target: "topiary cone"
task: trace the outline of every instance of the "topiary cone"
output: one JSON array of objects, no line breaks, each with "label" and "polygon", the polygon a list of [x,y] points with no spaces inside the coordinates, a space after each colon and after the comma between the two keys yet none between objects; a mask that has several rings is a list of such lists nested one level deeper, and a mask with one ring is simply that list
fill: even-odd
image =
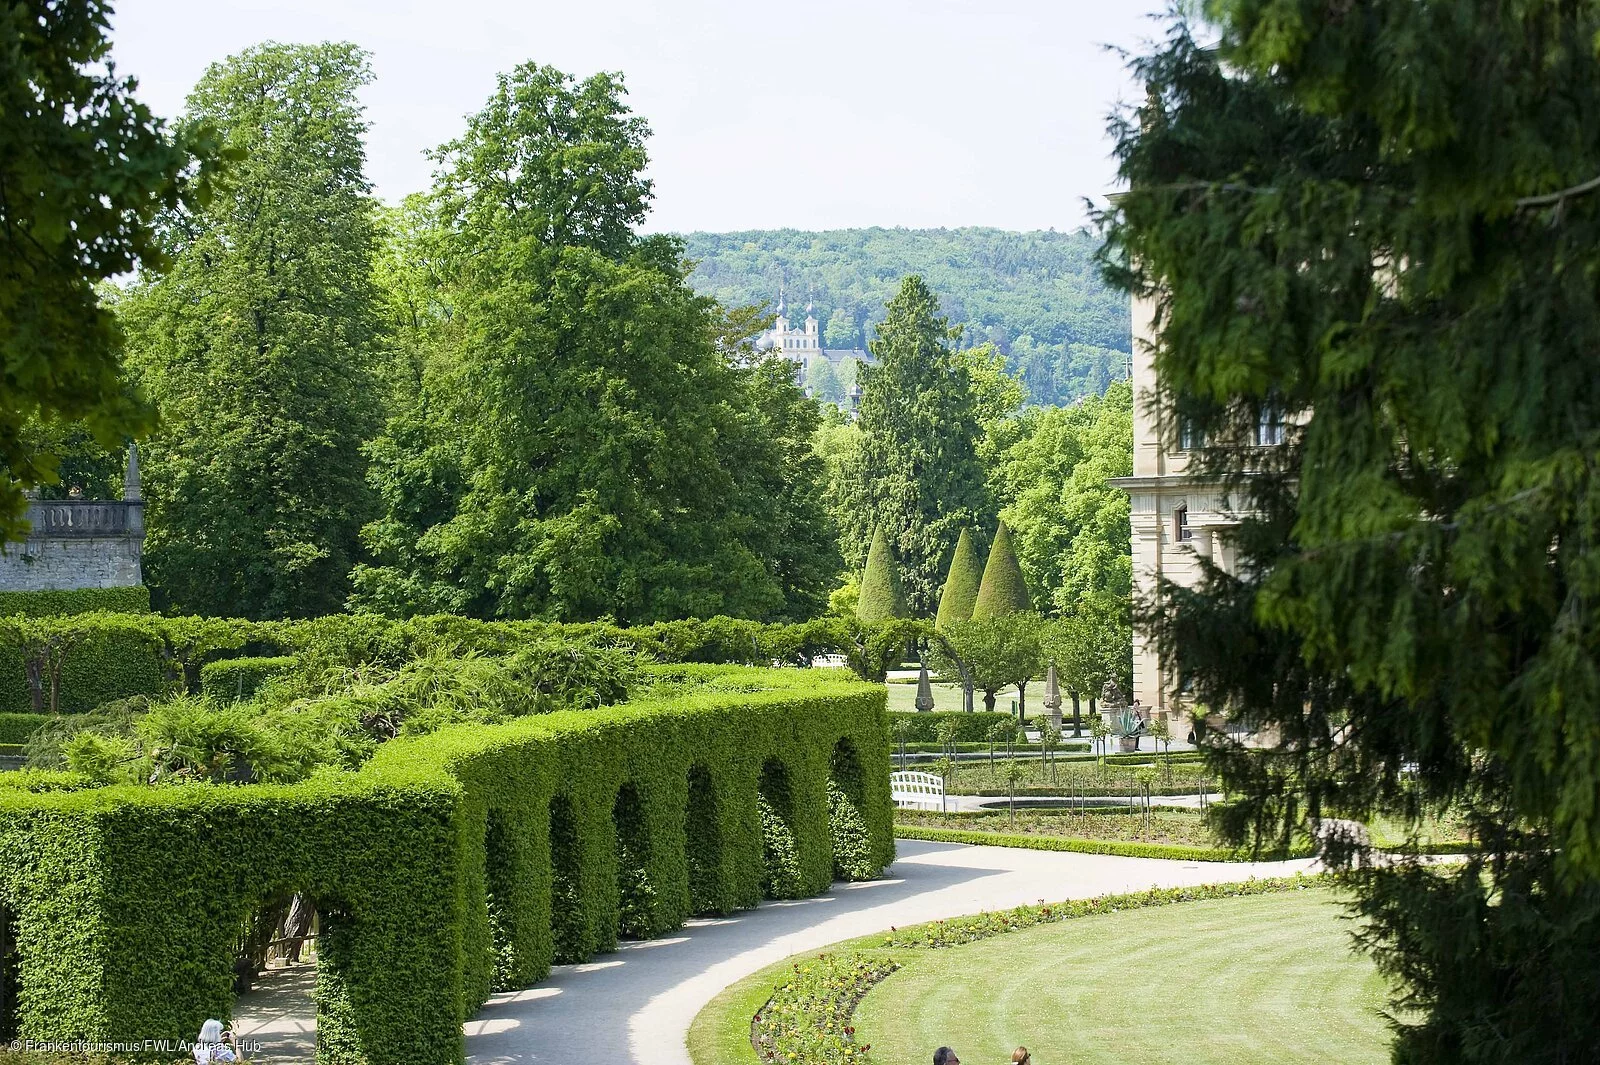
[{"label": "topiary cone", "polygon": [[897,564],[888,543],[881,527],[875,530],[861,584],[857,608],[857,618],[863,622],[875,622],[893,618],[903,618],[909,616]]},{"label": "topiary cone", "polygon": [[1007,527],[1001,521],[992,545],[972,614],[972,620],[985,620],[1031,609],[1031,602]]},{"label": "topiary cone", "polygon": [[936,617],[936,628],[947,629],[950,623],[971,620],[983,576],[983,565],[970,529],[963,528],[958,539],[941,596]]}]

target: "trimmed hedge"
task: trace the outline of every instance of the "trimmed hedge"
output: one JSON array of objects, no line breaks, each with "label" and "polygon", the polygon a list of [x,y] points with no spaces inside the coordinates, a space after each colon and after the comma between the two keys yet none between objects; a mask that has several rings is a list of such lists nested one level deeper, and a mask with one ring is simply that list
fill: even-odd
[{"label": "trimmed hedge", "polygon": [[52,720],[51,715],[27,713],[0,713],[0,743],[9,744],[24,744],[36,729]]},{"label": "trimmed hedge", "polygon": [[69,615],[99,611],[146,614],[150,611],[149,590],[142,586],[132,587],[0,592],[0,616],[20,615],[33,617]]},{"label": "trimmed hedge", "polygon": [[[137,695],[154,696],[165,690],[167,672],[161,658],[161,641],[152,626],[152,616],[100,611],[70,618],[50,617],[36,619],[0,618],[0,626],[53,627],[68,634],[73,645],[62,657],[58,708],[62,712],[89,711],[106,702]],[[0,642],[0,713],[32,712],[36,710],[33,693],[26,676],[24,652],[13,643]],[[48,682],[43,687],[41,709],[49,710]]]},{"label": "trimmed hedge", "polygon": [[200,685],[202,694],[221,700],[247,699],[253,697],[262,684],[272,678],[291,671],[297,660],[291,656],[245,657],[219,660],[205,664],[200,671]]},{"label": "trimmed hedge", "polygon": [[525,987],[547,974],[562,930],[564,954],[579,957],[614,947],[624,912],[635,930],[659,935],[694,913],[721,913],[758,902],[763,874],[760,804],[770,804],[795,841],[797,893],[825,891],[834,876],[828,783],[851,798],[878,870],[894,857],[884,689],[832,675],[797,671],[679,666],[657,671],[675,682],[626,706],[535,715],[497,726],[458,726],[385,744],[358,773],[321,775],[295,785],[112,786],[74,790],[71,777],[10,774],[0,787],[0,898],[17,918],[21,1039],[124,1041],[189,1038],[205,1018],[231,1015],[234,955],[242,922],[264,898],[290,889],[308,893],[321,919],[316,999],[320,1062],[437,1065],[462,1061],[461,1025],[494,991]]},{"label": "trimmed hedge", "polygon": [[989,732],[997,722],[1015,721],[1015,717],[1009,713],[980,711],[969,712],[959,711],[933,712],[889,711],[891,739],[897,744],[899,739],[894,727],[903,721],[909,726],[905,736],[906,743],[939,743],[939,726],[946,721],[954,721],[957,726],[954,742],[983,744],[986,751]]},{"label": "trimmed hedge", "polygon": [[1316,853],[1312,845],[1297,845],[1285,853],[1258,855],[1221,848],[1207,848],[1168,844],[1148,844],[1124,841],[1084,839],[952,829],[939,829],[896,824],[894,832],[897,838],[1039,850],[1192,861],[1227,862],[1271,861],[1309,857]]}]

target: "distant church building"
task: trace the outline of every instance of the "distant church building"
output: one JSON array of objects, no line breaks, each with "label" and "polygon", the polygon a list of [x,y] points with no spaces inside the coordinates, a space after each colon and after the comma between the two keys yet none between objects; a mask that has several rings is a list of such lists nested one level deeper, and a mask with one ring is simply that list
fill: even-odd
[{"label": "distant church building", "polygon": [[122,500],[92,500],[77,498],[30,501],[25,515],[30,527],[24,541],[4,543],[0,556],[0,591],[32,591],[95,588],[134,587],[142,585],[142,548],[144,537],[144,510],[136,445],[130,445]]},{"label": "distant church building", "polygon": [[[843,349],[822,347],[820,328],[812,305],[808,300],[803,326],[793,327],[786,313],[785,297],[780,292],[774,328],[762,340],[760,346],[794,364],[797,383],[805,388],[806,372],[814,359],[825,359],[837,371],[846,359],[853,359],[864,365],[877,362],[870,353],[859,348]],[[858,409],[861,391],[857,381],[847,394],[845,408],[853,414]]]}]

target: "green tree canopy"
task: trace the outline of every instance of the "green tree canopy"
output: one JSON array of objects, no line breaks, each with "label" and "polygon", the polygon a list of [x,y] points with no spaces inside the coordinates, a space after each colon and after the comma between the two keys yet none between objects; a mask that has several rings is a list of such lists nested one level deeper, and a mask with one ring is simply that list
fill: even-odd
[{"label": "green tree canopy", "polygon": [[844,391],[830,361],[824,357],[813,357],[808,362],[805,372],[805,388],[813,398],[819,401],[838,404],[844,397]]},{"label": "green tree canopy", "polygon": [[916,616],[930,616],[936,609],[942,566],[962,528],[977,525],[988,510],[984,474],[977,450],[979,432],[977,407],[968,369],[951,348],[952,332],[920,277],[908,277],[891,303],[871,347],[880,364],[860,369],[863,390],[859,422],[863,444],[839,489],[846,559],[857,564],[866,554],[875,529],[885,533],[901,562],[908,606]]},{"label": "green tree canopy", "polygon": [[1051,614],[1069,615],[1081,612],[1117,617],[1126,625],[1132,580],[1128,494],[1107,480],[1132,474],[1132,388],[1128,382],[1115,382],[1102,397],[1089,398],[1070,408],[1030,409],[1009,429],[1014,438],[1001,449],[990,473],[993,494],[1004,503],[1000,516],[1013,535],[1018,561],[1030,587],[1037,589]]},{"label": "green tree canopy", "polygon": [[874,531],[870,550],[860,585],[856,610],[858,619],[865,624],[909,616],[899,566],[882,529]]},{"label": "green tree canopy", "polygon": [[127,389],[119,374],[120,335],[114,318],[98,299],[95,284],[136,269],[162,266],[162,246],[154,223],[158,212],[207,195],[218,157],[208,132],[196,128],[174,136],[132,94],[136,85],[108,65],[110,4],[99,0],[23,0],[0,7],[0,542],[23,533],[24,488],[55,482],[63,445],[74,433],[92,436],[100,453],[120,449],[126,437],[151,425],[149,408]]},{"label": "green tree canopy", "polygon": [[936,620],[936,628],[944,629],[954,622],[971,620],[983,575],[983,564],[972,530],[963,527],[958,538],[941,594]]},{"label": "green tree canopy", "polygon": [[[1045,628],[1037,614],[1021,611],[1001,616],[952,622],[948,628],[940,630],[945,646],[959,656],[967,667],[975,688],[983,693],[986,710],[993,711],[999,691],[1013,685],[1023,686],[1045,668],[1043,636]],[[950,657],[946,650],[939,656],[944,672],[952,672],[944,662]]]},{"label": "green tree canopy", "polygon": [[[1107,218],[1111,277],[1154,304],[1156,379],[1213,444],[1192,454],[1191,473],[1222,483],[1239,518],[1229,570],[1205,564],[1198,588],[1165,587],[1142,614],[1181,690],[1273,740],[1261,751],[1214,740],[1209,758],[1236,801],[1220,820],[1231,840],[1286,840],[1309,821],[1388,815],[1413,828],[1439,816],[1460,819],[1477,849],[1452,866],[1410,858],[1360,863],[1361,842],[1335,837],[1322,860],[1349,873],[1365,943],[1400,988],[1393,1060],[1411,1063],[1559,1063],[1591,1058],[1600,1042],[1600,758],[1600,479],[1600,376],[1593,371],[1600,344],[1600,4],[1533,0],[1513,5],[1465,0],[1214,0],[1219,48],[1200,48],[1184,26],[1134,68],[1149,94],[1117,127],[1122,175],[1132,189]],[[1254,447],[1257,424],[1289,415],[1286,443]]]},{"label": "green tree canopy", "polygon": [[129,339],[129,366],[159,404],[162,425],[144,452],[145,491],[149,504],[146,574],[165,603],[187,612],[258,618],[309,615],[342,608],[362,523],[370,508],[362,446],[380,424],[380,396],[374,364],[380,326],[372,277],[376,235],[369,186],[363,174],[365,121],[356,92],[371,79],[366,54],[351,44],[256,46],[209,68],[188,100],[184,129],[214,128],[240,157],[223,195],[168,220],[173,268],[164,278],[143,277],[118,305]]},{"label": "green tree canopy", "polygon": [[484,616],[641,621],[720,613],[764,618],[805,616],[820,610],[840,565],[834,531],[821,502],[821,459],[811,448],[818,412],[793,383],[790,367],[757,359],[747,341],[758,330],[751,315],[723,310],[688,287],[678,243],[637,233],[650,199],[643,120],[627,110],[621,79],[605,73],[580,81],[552,68],[527,63],[506,75],[461,137],[439,149],[437,187],[403,222],[393,267],[395,328],[420,354],[398,361],[400,402],[371,450],[383,514],[364,531],[374,562],[356,569],[354,603],[393,614],[448,610]]},{"label": "green tree canopy", "polygon": [[971,615],[974,620],[983,620],[1031,610],[1031,602],[1024,577],[1011,542],[1010,531],[1002,521],[998,526],[983,573]]}]

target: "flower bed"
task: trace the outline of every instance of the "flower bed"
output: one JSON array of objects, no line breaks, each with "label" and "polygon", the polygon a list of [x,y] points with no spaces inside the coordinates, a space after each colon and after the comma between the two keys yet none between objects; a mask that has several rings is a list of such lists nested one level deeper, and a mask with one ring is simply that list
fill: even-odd
[{"label": "flower bed", "polygon": [[858,1002],[871,987],[899,967],[892,959],[856,952],[820,955],[813,960],[795,963],[788,979],[773,990],[773,994],[751,1022],[751,1043],[762,1063],[805,1063],[809,1065],[841,1065],[864,1062],[871,1046],[857,1043],[850,1019]]}]

